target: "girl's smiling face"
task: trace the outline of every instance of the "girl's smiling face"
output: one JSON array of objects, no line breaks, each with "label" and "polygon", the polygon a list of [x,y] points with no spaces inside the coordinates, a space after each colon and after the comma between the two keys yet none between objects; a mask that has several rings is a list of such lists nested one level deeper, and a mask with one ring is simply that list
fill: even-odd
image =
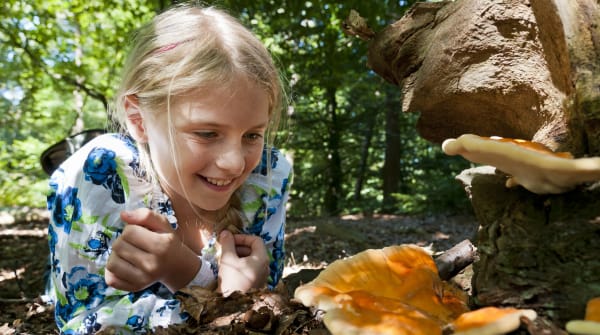
[{"label": "girl's smiling face", "polygon": [[269,122],[269,101],[266,92],[256,84],[244,78],[237,78],[228,87],[194,91],[187,95],[172,98],[169,123],[169,113],[165,112],[146,115],[143,124],[145,131],[145,138],[150,150],[150,156],[164,192],[170,197],[178,217],[191,217],[195,209],[210,211],[218,210],[226,205],[232,195],[243,183],[261,159],[265,133]]}]

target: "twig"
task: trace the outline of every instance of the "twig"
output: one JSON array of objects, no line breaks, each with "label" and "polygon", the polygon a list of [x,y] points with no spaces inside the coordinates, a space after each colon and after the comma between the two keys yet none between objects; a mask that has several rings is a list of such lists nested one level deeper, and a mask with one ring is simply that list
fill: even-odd
[{"label": "twig", "polygon": [[440,278],[444,280],[449,280],[477,259],[477,252],[475,246],[468,239],[459,243],[446,251],[435,259],[435,262],[437,266]]},{"label": "twig", "polygon": [[310,323],[314,321],[321,322],[322,324],[322,318],[324,311],[318,309],[314,311],[313,316],[313,317],[308,319],[303,322],[293,330],[293,334],[297,334],[300,329],[301,329]]}]

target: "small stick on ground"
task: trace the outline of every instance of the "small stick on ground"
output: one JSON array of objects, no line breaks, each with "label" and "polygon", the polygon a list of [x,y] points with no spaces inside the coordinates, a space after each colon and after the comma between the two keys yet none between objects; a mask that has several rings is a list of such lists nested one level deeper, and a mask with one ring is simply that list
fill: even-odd
[{"label": "small stick on ground", "polygon": [[452,278],[469,265],[473,263],[477,258],[477,251],[475,246],[467,239],[459,243],[434,259],[438,269],[439,275],[442,280],[448,280]]}]

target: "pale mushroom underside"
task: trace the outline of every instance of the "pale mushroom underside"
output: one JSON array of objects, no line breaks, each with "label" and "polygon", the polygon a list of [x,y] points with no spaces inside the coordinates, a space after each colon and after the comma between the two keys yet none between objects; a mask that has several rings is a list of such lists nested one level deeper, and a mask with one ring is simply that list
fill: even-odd
[{"label": "pale mushroom underside", "polygon": [[565,157],[564,153],[554,153],[549,150],[545,152],[532,148],[531,144],[536,143],[520,140],[507,141],[501,138],[495,138],[483,137],[471,134],[465,134],[455,139],[453,138],[445,140],[442,145],[443,151],[449,155],[459,155],[474,163],[494,166],[500,171],[510,176],[506,183],[508,187],[520,185],[532,192],[538,194],[557,194],[569,191],[581,184],[600,180],[600,157],[582,158],[575,158]]}]

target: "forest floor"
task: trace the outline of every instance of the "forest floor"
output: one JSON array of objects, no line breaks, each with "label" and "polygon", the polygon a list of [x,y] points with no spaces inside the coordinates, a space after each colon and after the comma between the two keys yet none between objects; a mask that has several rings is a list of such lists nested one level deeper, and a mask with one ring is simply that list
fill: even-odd
[{"label": "forest floor", "polygon": [[[319,319],[302,306],[291,302],[294,289],[302,283],[308,282],[323,268],[335,260],[347,257],[369,248],[380,248],[392,245],[409,243],[421,246],[435,254],[445,251],[465,239],[474,239],[478,225],[471,214],[460,215],[388,216],[362,217],[358,216],[348,216],[337,218],[322,218],[311,220],[288,220],[286,241],[287,263],[284,274],[283,289],[278,290],[279,299],[283,298],[288,306],[296,306],[292,312],[287,312],[287,321],[279,320],[279,330],[265,328],[261,331],[254,329],[254,334],[270,333],[285,334],[329,334]],[[44,287],[44,276],[48,251],[46,234],[48,221],[44,211],[31,210],[14,217],[0,211],[0,334],[56,334],[52,308],[40,300]],[[248,330],[238,328],[223,328],[223,319],[230,323],[234,318],[223,318],[221,314],[221,325],[216,325],[217,315],[212,320],[213,329],[197,326],[198,334],[238,333],[247,334]],[[465,290],[469,289],[468,270],[461,284]],[[226,301],[221,301],[219,308],[227,305]],[[263,292],[258,300],[267,299]],[[244,313],[247,321],[249,313]],[[192,333],[189,328],[184,333]],[[234,305],[241,306],[237,300]]]}]

